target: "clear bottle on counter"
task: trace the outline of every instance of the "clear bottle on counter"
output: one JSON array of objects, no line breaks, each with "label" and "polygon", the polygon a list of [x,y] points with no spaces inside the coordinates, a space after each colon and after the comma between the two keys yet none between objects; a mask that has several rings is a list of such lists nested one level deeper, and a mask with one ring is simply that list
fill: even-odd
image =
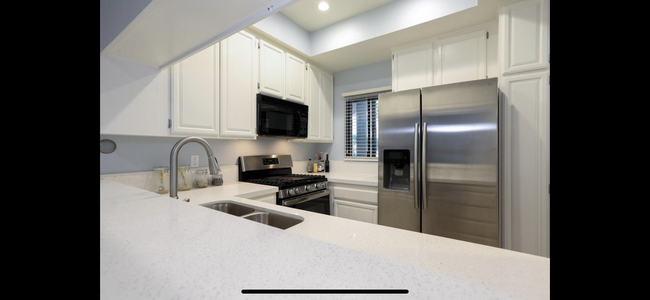
[{"label": "clear bottle on counter", "polygon": [[308,173],[312,173],[313,171],[313,164],[312,159],[309,159],[307,167],[307,171]]},{"label": "clear bottle on counter", "polygon": [[192,173],[190,168],[189,165],[183,165],[178,167],[177,182],[178,182],[177,186],[177,190],[182,191],[191,189],[192,185],[193,179]]},{"label": "clear bottle on counter", "polygon": [[152,187],[154,192],[161,194],[165,194],[169,192],[169,186],[170,180],[169,176],[170,174],[169,167],[165,166],[160,166],[153,169],[152,178]]},{"label": "clear bottle on counter", "polygon": [[194,178],[194,182],[193,187],[196,188],[204,188],[208,186],[208,183],[210,179],[210,176],[207,169],[199,169],[195,171]]}]

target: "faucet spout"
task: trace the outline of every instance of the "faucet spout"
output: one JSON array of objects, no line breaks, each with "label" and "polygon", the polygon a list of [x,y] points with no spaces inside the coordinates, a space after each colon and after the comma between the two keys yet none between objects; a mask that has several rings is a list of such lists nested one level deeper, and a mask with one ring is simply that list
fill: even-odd
[{"label": "faucet spout", "polygon": [[181,148],[186,144],[191,142],[195,142],[201,144],[207,153],[209,166],[208,167],[210,174],[214,175],[218,174],[221,170],[218,161],[214,155],[209,143],[202,138],[193,136],[188,136],[178,141],[172,148],[170,155],[170,197],[178,199],[178,191],[177,187],[178,179],[177,173],[178,165],[178,154]]}]

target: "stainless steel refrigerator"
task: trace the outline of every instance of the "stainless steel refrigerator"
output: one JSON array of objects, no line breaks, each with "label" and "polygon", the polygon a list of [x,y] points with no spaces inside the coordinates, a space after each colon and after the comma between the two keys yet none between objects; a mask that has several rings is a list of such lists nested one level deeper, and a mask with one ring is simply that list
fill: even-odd
[{"label": "stainless steel refrigerator", "polygon": [[497,78],[484,79],[380,94],[378,105],[378,151],[379,171],[378,224],[492,246],[501,247],[499,173],[500,168],[499,131],[499,103]]}]

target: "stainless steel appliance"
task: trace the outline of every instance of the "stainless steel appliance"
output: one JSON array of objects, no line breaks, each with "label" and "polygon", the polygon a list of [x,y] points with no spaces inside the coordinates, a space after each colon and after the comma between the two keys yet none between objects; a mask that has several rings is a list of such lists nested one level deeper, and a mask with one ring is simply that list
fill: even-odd
[{"label": "stainless steel appliance", "polygon": [[308,126],[308,106],[288,101],[262,94],[257,94],[257,134],[263,136],[289,138],[306,138]]},{"label": "stainless steel appliance", "polygon": [[241,156],[238,158],[239,180],[252,183],[276,186],[280,189],[276,195],[276,204],[289,207],[330,215],[330,202],[327,178],[323,175],[292,174],[293,163],[290,155],[256,155],[254,156]]},{"label": "stainless steel appliance", "polygon": [[378,223],[384,225],[482,244],[501,247],[499,175],[500,164],[499,135],[499,108],[497,78],[441,85],[389,93],[379,95],[378,119],[379,125],[378,150],[379,172]]}]

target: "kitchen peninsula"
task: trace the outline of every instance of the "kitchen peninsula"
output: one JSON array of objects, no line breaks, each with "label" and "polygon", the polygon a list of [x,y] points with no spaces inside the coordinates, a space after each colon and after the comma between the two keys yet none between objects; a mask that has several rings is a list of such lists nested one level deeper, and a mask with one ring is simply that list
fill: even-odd
[{"label": "kitchen peninsula", "polygon": [[[408,295],[398,295],[407,299],[457,298],[464,299],[492,298],[505,299],[550,299],[550,262],[548,258],[331,216],[302,211],[238,197],[249,189],[254,193],[266,193],[269,187],[236,182],[198,190],[179,191],[179,199],[190,198],[190,203],[100,178],[100,299],[156,299],[165,298],[188,299],[243,299],[247,298],[282,299],[287,295],[244,295],[241,289],[408,289]],[[286,230],[282,230],[209,209],[199,205],[219,200],[228,200],[301,216],[305,221]],[[377,299],[377,295],[347,295],[351,299]],[[341,295],[306,295],[307,298],[330,299]]]}]

